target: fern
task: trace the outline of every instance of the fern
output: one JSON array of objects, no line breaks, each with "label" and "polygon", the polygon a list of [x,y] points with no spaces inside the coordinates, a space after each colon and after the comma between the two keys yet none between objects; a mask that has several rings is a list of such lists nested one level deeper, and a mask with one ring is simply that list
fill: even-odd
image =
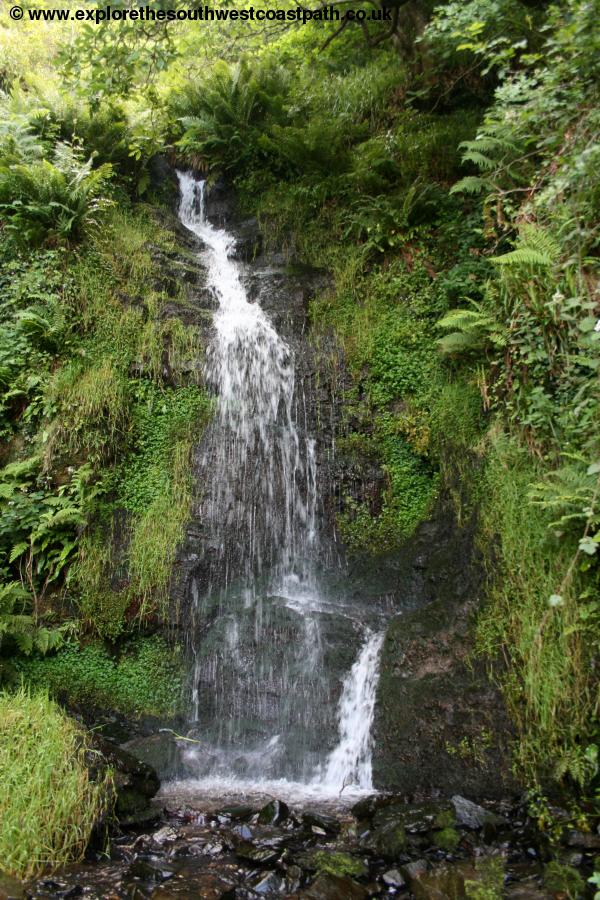
[{"label": "fern", "polygon": [[501,256],[492,258],[491,262],[501,266],[517,267],[522,266],[533,266],[550,267],[558,261],[560,254],[560,248],[554,239],[545,229],[529,224],[525,224],[521,227],[516,249]]},{"label": "fern", "polygon": [[445,355],[457,355],[471,351],[482,351],[490,347],[499,347],[504,345],[506,341],[505,331],[495,319],[482,310],[480,304],[474,304],[471,309],[460,308],[451,310],[437,323],[437,327],[448,330],[455,329],[438,342],[439,349]]},{"label": "fern", "polygon": [[478,176],[466,176],[450,188],[450,194],[461,193],[475,194],[480,193],[482,190],[491,188],[491,182]]},{"label": "fern", "polygon": [[472,162],[479,168],[485,171],[490,171],[494,169],[495,165],[495,161],[489,157],[486,156],[478,150],[472,149],[463,154],[463,162]]}]

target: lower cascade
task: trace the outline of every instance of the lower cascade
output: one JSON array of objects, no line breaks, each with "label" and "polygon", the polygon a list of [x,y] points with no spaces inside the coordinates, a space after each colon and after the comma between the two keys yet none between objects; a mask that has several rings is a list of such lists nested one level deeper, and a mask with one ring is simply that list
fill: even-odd
[{"label": "lower cascade", "polygon": [[198,464],[207,488],[201,501],[204,553],[208,560],[206,577],[191,584],[189,638],[191,665],[191,721],[199,728],[200,748],[186,751],[186,764],[204,790],[266,790],[271,783],[279,789],[330,796],[372,790],[370,737],[383,633],[365,627],[343,596],[328,588],[320,557],[316,445],[306,426],[304,391],[295,382],[294,354],[258,303],[249,301],[243,278],[243,265],[234,258],[235,237],[207,221],[204,182],[191,174],[178,172],[180,191],[179,219],[201,242],[200,257],[207,270],[207,285],[218,304],[204,370],[206,382],[215,395],[216,413],[200,444]]}]

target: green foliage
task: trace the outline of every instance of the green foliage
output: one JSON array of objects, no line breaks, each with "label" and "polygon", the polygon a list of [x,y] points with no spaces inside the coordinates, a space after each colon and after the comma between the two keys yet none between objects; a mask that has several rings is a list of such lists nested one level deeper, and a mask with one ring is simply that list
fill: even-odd
[{"label": "green foliage", "polygon": [[585,891],[585,883],[579,872],[573,867],[569,865],[559,863],[558,861],[551,861],[544,866],[544,885],[547,890],[553,894],[563,894],[571,900],[584,895]]},{"label": "green foliage", "polygon": [[96,169],[92,169],[92,157],[85,162],[75,146],[58,142],[54,148],[52,163],[46,159],[30,161],[11,162],[11,152],[6,159],[0,156],[0,210],[6,219],[6,231],[15,243],[31,245],[81,239],[87,231],[99,224],[101,214],[107,207],[106,186],[112,170],[107,163]]},{"label": "green foliage", "polygon": [[157,613],[168,615],[168,592],[176,551],[183,537],[191,502],[190,451],[210,414],[211,406],[204,392],[193,386],[162,390],[148,382],[138,385],[136,401],[130,413],[132,448],[113,473],[111,481],[111,509],[118,510],[121,519],[117,534],[114,522],[98,524],[86,537],[80,549],[78,561],[71,574],[71,584],[80,594],[78,604],[86,627],[102,637],[113,639],[123,632],[129,621],[142,621]]},{"label": "green foliage", "polygon": [[504,877],[505,863],[501,855],[479,859],[476,866],[477,875],[476,879],[465,880],[465,896],[471,900],[500,900],[504,894]]},{"label": "green foliage", "polygon": [[433,70],[426,82],[426,87],[431,94],[437,93],[436,101],[458,98],[464,101],[472,96],[481,101],[490,95],[496,78],[504,78],[512,68],[526,60],[536,59],[540,44],[540,27],[542,16],[539,10],[517,0],[469,0],[465,3],[453,2],[439,5],[419,40],[423,43]]},{"label": "green foliage", "polygon": [[78,530],[85,521],[85,514],[98,489],[90,482],[90,469],[86,466],[73,473],[69,482],[56,490],[50,489],[40,471],[40,458],[33,457],[7,465],[0,473],[0,571],[7,582],[0,588],[2,617],[1,636],[10,639],[22,653],[31,653],[34,648],[45,653],[61,641],[61,629],[50,629],[44,626],[46,594],[64,577],[65,571],[76,552]]},{"label": "green foliage", "polygon": [[490,568],[489,601],[478,623],[478,650],[494,658],[501,646],[510,660],[510,668],[499,676],[520,737],[516,750],[519,768],[534,782],[537,777],[552,775],[559,780],[566,775],[583,785],[594,772],[586,756],[588,745],[593,743],[595,692],[590,661],[596,638],[598,621],[594,589],[586,588],[582,575],[571,563],[578,544],[576,538],[557,537],[550,527],[551,518],[545,509],[527,504],[528,491],[543,470],[515,440],[496,434],[488,449],[487,463],[481,488],[482,506],[482,537]]},{"label": "green foliage", "polygon": [[[59,57],[62,73],[79,92],[92,98],[93,105],[97,109],[106,98],[127,97],[141,87],[149,91],[155,100],[155,94],[151,86],[153,79],[164,69],[176,51],[170,29],[164,21],[148,22],[124,19],[119,22],[118,30],[85,22],[77,31],[74,39],[63,44]],[[165,12],[175,6],[172,0],[156,0],[152,9]],[[119,11],[129,11],[127,0],[113,0],[112,9]],[[88,8],[105,10],[101,2],[92,2]]]},{"label": "green foliage", "polygon": [[0,434],[7,439],[16,431],[16,420],[28,436],[35,430],[43,413],[45,381],[48,377],[57,353],[70,347],[72,339],[63,299],[70,283],[69,275],[63,269],[64,254],[59,251],[40,251],[31,255],[10,255],[0,243],[0,290],[3,302],[0,308]]},{"label": "green foliage", "polygon": [[107,356],[91,366],[75,361],[57,370],[46,389],[46,402],[54,415],[45,432],[45,464],[47,468],[60,462],[62,458],[85,458],[95,463],[112,460],[119,448],[126,444],[129,426],[130,388],[128,380],[111,357]]},{"label": "green foliage", "polygon": [[451,309],[438,323],[439,328],[451,331],[439,341],[439,348],[444,355],[451,356],[472,352],[479,353],[491,347],[496,348],[501,348],[506,345],[507,338],[500,323],[491,316],[483,311],[480,304],[474,303],[471,309]]},{"label": "green foliage", "polygon": [[[60,646],[63,636],[61,630],[56,628],[50,629],[38,624],[34,616],[23,611],[29,608],[30,595],[20,582],[13,581],[0,585],[0,650],[5,643],[16,646],[19,652],[28,654],[35,651],[43,654]],[[3,667],[0,662],[0,680],[3,680]]]},{"label": "green foliage", "polygon": [[182,694],[182,671],[180,656],[160,638],[156,636],[134,638],[127,643],[117,655],[112,655],[100,642],[82,646],[70,645],[53,655],[19,661],[18,670],[26,682],[34,687],[47,685],[53,696],[84,708],[112,709],[129,716],[151,715],[163,718],[177,714]]},{"label": "green foliage", "polygon": [[[203,83],[188,88],[176,101],[177,107],[188,106],[190,112],[180,119],[184,132],[176,144],[183,156],[191,162],[228,171],[235,171],[255,157],[259,148],[266,149],[269,141],[266,134],[268,124],[275,114],[283,115],[280,95],[283,87],[283,76],[280,71],[263,68],[257,71],[242,59],[233,67],[224,62],[217,63]],[[284,141],[281,152],[286,155]]]},{"label": "green foliage", "polygon": [[111,799],[111,781],[107,772],[92,782],[88,768],[89,740],[77,724],[66,716],[44,691],[32,692],[22,689],[14,693],[0,692],[0,779],[4,788],[0,797],[0,855],[2,871],[20,878],[30,878],[82,858],[94,826],[99,820]]}]

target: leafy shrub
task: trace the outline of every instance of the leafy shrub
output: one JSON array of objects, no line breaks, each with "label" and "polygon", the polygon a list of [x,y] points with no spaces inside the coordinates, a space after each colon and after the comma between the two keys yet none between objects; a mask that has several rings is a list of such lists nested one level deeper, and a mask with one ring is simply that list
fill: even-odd
[{"label": "leafy shrub", "polygon": [[548,891],[554,894],[563,894],[572,900],[585,894],[585,883],[582,877],[578,871],[570,865],[562,864],[557,861],[551,861],[544,866],[544,885]]},{"label": "leafy shrub", "polygon": [[92,782],[87,766],[89,743],[85,733],[43,692],[32,692],[22,689],[14,693],[0,692],[0,778],[3,788],[0,798],[0,855],[3,871],[21,878],[29,878],[82,858],[93,828],[104,812],[111,795],[109,778],[104,774],[97,782]]},{"label": "leafy shrub", "polygon": [[243,59],[235,67],[222,62],[216,64],[208,77],[198,88],[188,89],[183,98],[176,101],[179,107],[183,102],[191,111],[182,117],[183,134],[176,144],[183,156],[191,162],[228,171],[235,171],[255,157],[261,145],[261,136],[265,136],[270,114],[282,114],[282,104],[277,101],[283,85],[281,72],[267,69],[255,70]]},{"label": "leafy shrub", "polygon": [[477,879],[469,879],[465,881],[465,896],[471,900],[500,900],[504,893],[504,882],[505,860],[500,856],[479,859],[476,866]]},{"label": "leafy shrub", "polygon": [[85,467],[73,473],[69,482],[55,491],[49,489],[40,471],[40,461],[37,456],[7,465],[0,473],[0,571],[6,582],[2,592],[5,633],[12,637],[22,652],[30,653],[34,647],[43,651],[55,646],[60,633],[41,627],[47,593],[63,579],[66,569],[76,552],[78,528],[85,522],[85,515],[97,489],[90,481],[90,469]]}]

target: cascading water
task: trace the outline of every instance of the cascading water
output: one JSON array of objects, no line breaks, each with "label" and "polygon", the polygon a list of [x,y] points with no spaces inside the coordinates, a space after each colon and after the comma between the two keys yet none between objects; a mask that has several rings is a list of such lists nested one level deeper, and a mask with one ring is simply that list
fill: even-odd
[{"label": "cascading water", "polygon": [[330,755],[322,775],[323,784],[335,790],[351,784],[365,790],[372,790],[371,749],[371,729],[375,706],[376,689],[378,678],[378,664],[384,633],[369,635],[344,684],[339,706],[339,723],[340,739],[337,746]]},{"label": "cascading water", "polygon": [[[327,671],[331,648],[323,633],[323,624],[334,615],[318,583],[317,488],[315,441],[298,427],[296,411],[299,398],[292,353],[259,304],[249,302],[240,265],[232,256],[235,240],[226,231],[215,228],[205,217],[204,183],[189,174],[178,173],[181,196],[179,215],[182,223],[201,240],[208,285],[219,303],[214,318],[214,336],[207,352],[204,377],[216,396],[217,412],[203,439],[200,466],[206,488],[202,503],[203,539],[211,560],[205,584],[192,586],[193,601],[190,640],[195,660],[192,676],[193,715],[203,737],[202,749],[192,754],[198,775],[205,781],[264,782],[281,778],[335,794],[351,783],[358,789],[371,788],[369,734],[373,715],[381,635],[370,635],[346,678],[338,708],[339,743],[328,756],[326,748],[336,742],[330,726],[335,719],[336,692]],[[354,623],[345,623],[354,636]]]}]

